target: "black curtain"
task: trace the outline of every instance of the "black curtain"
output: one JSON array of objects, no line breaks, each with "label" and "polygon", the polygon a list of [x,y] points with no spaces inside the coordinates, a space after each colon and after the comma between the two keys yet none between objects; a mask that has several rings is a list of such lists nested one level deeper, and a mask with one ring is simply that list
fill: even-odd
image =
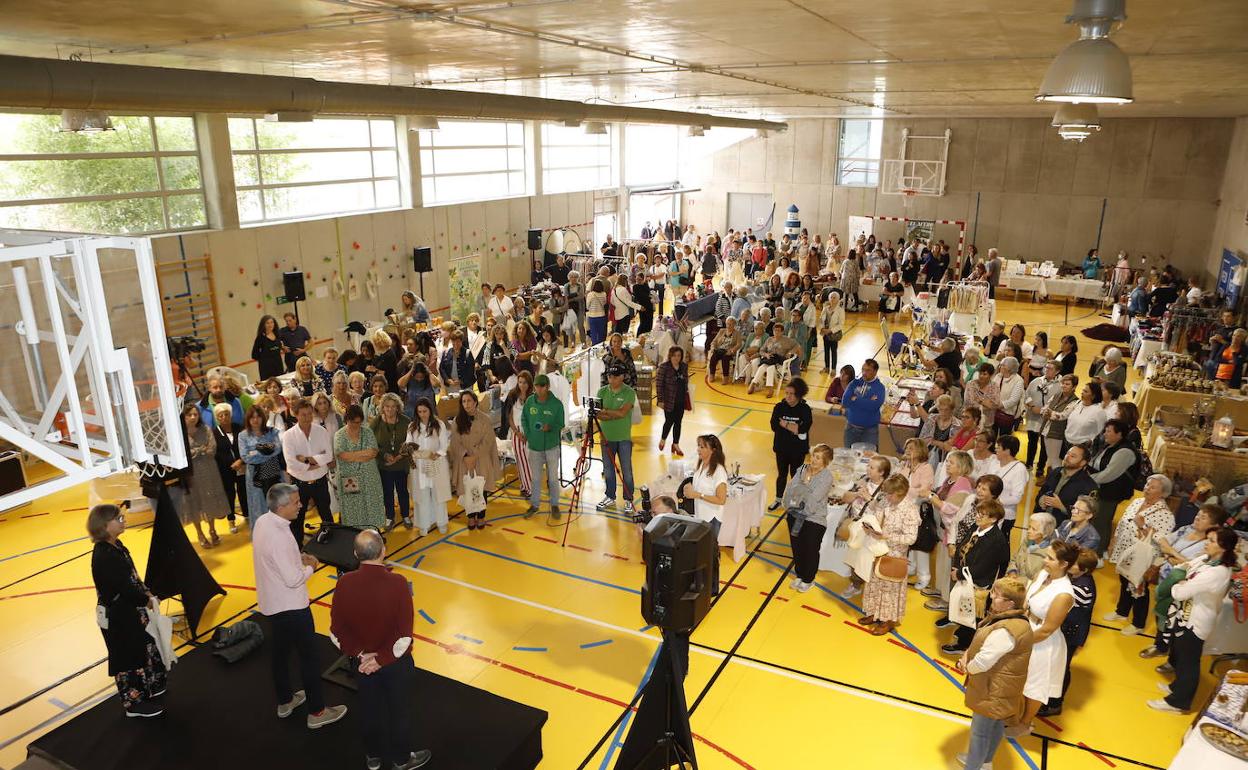
[{"label": "black curtain", "polygon": [[152,538],[145,579],[148,589],[161,600],[180,595],[192,638],[197,635],[197,628],[205,606],[217,594],[226,594],[204,565],[186,535],[179,517],[166,488],[162,487],[155,513]]}]

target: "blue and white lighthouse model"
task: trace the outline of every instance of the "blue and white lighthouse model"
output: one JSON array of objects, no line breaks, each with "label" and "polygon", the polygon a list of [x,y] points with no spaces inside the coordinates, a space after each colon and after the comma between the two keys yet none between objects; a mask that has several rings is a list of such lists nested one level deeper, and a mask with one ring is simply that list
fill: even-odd
[{"label": "blue and white lighthouse model", "polygon": [[784,226],[784,233],[788,235],[793,239],[797,239],[800,235],[801,229],[801,223],[799,217],[799,209],[795,204],[791,204],[787,211],[787,216]]}]

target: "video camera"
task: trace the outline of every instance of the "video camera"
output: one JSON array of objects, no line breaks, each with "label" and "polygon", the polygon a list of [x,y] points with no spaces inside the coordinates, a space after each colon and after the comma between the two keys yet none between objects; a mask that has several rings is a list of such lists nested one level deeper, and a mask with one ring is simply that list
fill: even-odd
[{"label": "video camera", "polygon": [[592,418],[596,417],[603,408],[603,403],[601,399],[593,397],[586,396],[582,398],[582,404],[586,409],[588,417]]},{"label": "video camera", "polygon": [[169,337],[167,340],[169,354],[175,361],[179,361],[188,355],[203,352],[206,348],[206,343],[200,338],[188,335]]}]

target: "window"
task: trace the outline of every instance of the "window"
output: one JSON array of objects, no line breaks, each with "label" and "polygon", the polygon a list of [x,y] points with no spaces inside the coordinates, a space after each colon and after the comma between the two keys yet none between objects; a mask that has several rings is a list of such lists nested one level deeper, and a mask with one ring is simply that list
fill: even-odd
[{"label": "window", "polygon": [[431,205],[496,199],[527,194],[524,123],[493,121],[440,121],[440,129],[435,131],[421,130],[419,137],[423,205]]},{"label": "window", "polygon": [[400,207],[399,157],[394,119],[346,118],[318,119],[310,123],[270,123],[260,118],[231,117],[228,121],[240,220],[243,224]]},{"label": "window", "polygon": [[110,116],[116,130],[96,133],[61,133],[59,114],[0,114],[0,227],[8,228],[110,234],[139,234],[199,228],[207,224],[200,162],[194,120],[190,117]]},{"label": "window", "polygon": [[683,128],[672,125],[627,125],[625,131],[625,184],[632,187],[669,184],[674,183],[679,178],[679,133]]},{"label": "window", "polygon": [[882,120],[846,120],[842,119],[840,126],[840,131],[837,174],[837,185],[878,187],[882,139]]},{"label": "window", "polygon": [[613,185],[612,162],[612,127],[608,126],[608,133],[595,135],[585,133],[582,128],[548,124],[541,124],[542,137],[543,192],[548,194],[608,188]]}]

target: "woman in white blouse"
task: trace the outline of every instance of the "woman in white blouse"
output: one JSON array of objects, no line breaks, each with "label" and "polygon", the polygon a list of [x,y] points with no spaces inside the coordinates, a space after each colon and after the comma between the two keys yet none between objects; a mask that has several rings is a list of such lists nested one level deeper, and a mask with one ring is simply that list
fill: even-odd
[{"label": "woman in white blouse", "polygon": [[[1142,540],[1169,535],[1174,528],[1174,516],[1166,501],[1173,488],[1171,480],[1163,474],[1152,474],[1146,481],[1142,496],[1132,501],[1119,519],[1108,551],[1107,560],[1117,565]],[[1147,621],[1149,598],[1149,585],[1147,579],[1139,585],[1133,584],[1119,574],[1120,586],[1119,598],[1115,611],[1103,616],[1106,621],[1114,622],[1130,618],[1131,622],[1121,630],[1124,635],[1134,635],[1142,632]],[[1154,558],[1160,554],[1160,549],[1154,548]]]},{"label": "woman in white blouse", "polygon": [[[1067,417],[1064,439],[1067,446],[1090,443],[1103,432],[1107,416],[1101,405],[1102,395],[1100,383],[1090,382],[1084,384],[1079,393],[1080,403],[1076,404]],[[1050,455],[1050,463],[1054,462]]]},{"label": "woman in white blouse", "polygon": [[1058,541],[1044,550],[1044,568],[1028,585],[1026,596],[1027,615],[1033,632],[1033,645],[1023,692],[1025,699],[1024,714],[1018,726],[1005,729],[1005,734],[1011,738],[1027,734],[1038,711],[1051,698],[1060,697],[1064,678],[1067,650],[1064,635],[1059,631],[1074,603],[1074,591],[1067,573],[1076,564],[1080,548],[1074,544]]},{"label": "woman in white blouse", "polygon": [[996,435],[1010,434],[1017,425],[1017,419],[1024,413],[1023,400],[1025,393],[1025,383],[1019,372],[1020,365],[1018,360],[1010,355],[999,360],[997,373],[993,377],[999,388],[999,401],[1001,405],[997,411],[1010,415],[1014,422],[1012,427],[1002,427],[1000,423],[1001,418],[997,418],[995,425]]},{"label": "woman in white blouse", "polygon": [[607,301],[606,284],[603,278],[594,278],[590,284],[589,290],[586,295],[586,317],[591,345],[599,345],[605,340],[607,333],[607,316],[606,305]]},{"label": "woman in white blouse", "polygon": [[611,289],[610,300],[615,319],[613,331],[619,334],[627,333],[634,313],[641,310],[641,306],[633,300],[631,289],[627,275],[621,274],[616,277],[615,286]]},{"label": "woman in white blouse", "polygon": [[451,497],[450,477],[447,455],[451,429],[437,417],[432,401],[423,397],[417,401],[414,419],[410,422],[407,435],[407,443],[411,445],[412,466],[409,476],[412,506],[415,513],[416,525],[422,537],[427,534],[435,525],[441,533],[446,533],[448,524],[447,502]]},{"label": "woman in white blouse", "polygon": [[[685,485],[683,497],[694,502],[694,517],[710,524],[716,544],[714,574],[718,574],[719,547],[718,538],[722,523],[723,509],[728,497],[728,476],[723,448],[719,437],[712,433],[697,437],[698,464],[690,483]],[[714,586],[713,592],[718,593],[718,586]]]},{"label": "woman in white blouse", "polygon": [[836,371],[838,348],[840,340],[844,333],[845,319],[845,311],[841,301],[841,295],[839,291],[834,290],[829,292],[823,304],[819,314],[818,327],[823,346],[824,365],[822,371],[826,373]]}]

